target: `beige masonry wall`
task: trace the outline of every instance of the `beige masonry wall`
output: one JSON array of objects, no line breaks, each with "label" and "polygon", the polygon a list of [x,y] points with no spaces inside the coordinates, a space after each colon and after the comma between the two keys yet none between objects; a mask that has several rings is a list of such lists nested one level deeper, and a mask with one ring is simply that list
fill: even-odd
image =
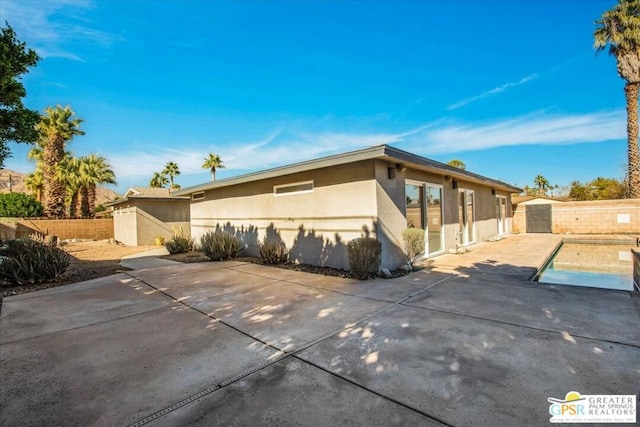
[{"label": "beige masonry wall", "polygon": [[512,228],[514,233],[522,233],[526,232],[526,206],[520,204],[513,214],[512,223]]},{"label": "beige masonry wall", "polygon": [[[640,234],[640,199],[623,199],[617,200],[582,201],[557,203],[552,203],[552,232],[558,234]],[[514,215],[514,232],[526,232],[526,211],[525,206],[519,206]]]},{"label": "beige masonry wall", "polygon": [[0,221],[0,239],[7,239],[22,238],[37,233],[47,236],[56,236],[60,239],[75,239],[104,240],[114,237],[114,228],[112,219],[26,219],[2,218]]},{"label": "beige masonry wall", "polygon": [[635,234],[640,233],[640,199],[624,199],[620,200],[589,201],[552,204],[552,233],[593,234]]}]

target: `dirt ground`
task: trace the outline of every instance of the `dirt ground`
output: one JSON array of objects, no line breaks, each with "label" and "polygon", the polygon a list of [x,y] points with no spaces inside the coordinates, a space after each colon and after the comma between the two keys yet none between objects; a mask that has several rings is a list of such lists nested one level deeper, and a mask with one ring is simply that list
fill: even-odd
[{"label": "dirt ground", "polygon": [[146,251],[156,246],[148,246],[128,247],[121,244],[111,243],[107,241],[90,241],[88,242],[74,242],[59,246],[71,255],[71,262],[66,272],[57,282],[41,284],[9,287],[0,287],[0,299],[6,297],[87,280],[110,275],[127,270],[119,265],[120,259],[124,256]]}]

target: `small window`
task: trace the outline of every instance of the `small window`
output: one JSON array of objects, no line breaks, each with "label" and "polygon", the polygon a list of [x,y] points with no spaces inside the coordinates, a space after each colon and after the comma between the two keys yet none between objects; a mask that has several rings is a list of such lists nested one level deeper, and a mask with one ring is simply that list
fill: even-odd
[{"label": "small window", "polygon": [[307,182],[302,182],[282,185],[274,186],[274,195],[286,195],[306,193],[312,192],[314,187],[313,181],[305,181]]},{"label": "small window", "polygon": [[205,199],[205,193],[203,192],[196,192],[198,193],[193,193],[191,199],[194,200],[201,200]]}]

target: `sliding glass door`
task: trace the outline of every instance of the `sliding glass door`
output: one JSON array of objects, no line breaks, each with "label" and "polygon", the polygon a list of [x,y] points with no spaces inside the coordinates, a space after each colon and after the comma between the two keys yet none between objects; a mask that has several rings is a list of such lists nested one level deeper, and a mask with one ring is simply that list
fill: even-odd
[{"label": "sliding glass door", "polygon": [[460,245],[467,245],[475,242],[475,224],[474,220],[475,216],[475,203],[473,190],[468,190],[460,189],[458,198],[459,198],[458,208]]},{"label": "sliding glass door", "polygon": [[406,215],[408,228],[419,228],[425,230],[425,254],[428,256],[443,252],[444,248],[443,235],[443,230],[442,191],[442,187],[438,185],[428,183],[408,181],[405,188],[406,196]]},{"label": "sliding glass door", "polygon": [[506,196],[496,196],[496,209],[497,227],[497,231],[498,235],[502,235],[506,233]]}]

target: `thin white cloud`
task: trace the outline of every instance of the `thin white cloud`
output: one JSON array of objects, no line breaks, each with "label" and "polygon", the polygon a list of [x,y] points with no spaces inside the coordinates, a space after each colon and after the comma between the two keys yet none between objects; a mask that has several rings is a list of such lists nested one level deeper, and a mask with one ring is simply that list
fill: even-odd
[{"label": "thin white cloud", "polygon": [[626,139],[626,114],[624,110],[567,115],[539,113],[485,123],[469,125],[459,124],[446,125],[427,130],[424,134],[418,136],[418,140],[414,140],[411,145],[419,147],[422,154],[437,153],[451,153],[463,151],[478,150],[509,146],[538,144],[549,145],[563,145],[579,143],[601,142],[622,139]]},{"label": "thin white cloud", "polygon": [[[118,35],[104,32],[90,27],[91,23],[82,18],[82,14],[92,8],[92,3],[87,0],[61,0],[33,1],[1,0],[0,5],[0,16],[12,26],[20,39],[27,42],[30,48],[35,49],[41,57],[56,57],[79,61],[83,60],[79,53],[74,51],[71,45],[75,43],[92,44],[107,47],[122,38]],[[56,15],[63,14],[67,17],[69,22],[63,23],[56,21]]]},{"label": "thin white cloud", "polygon": [[519,86],[533,80],[539,76],[534,73],[523,78],[516,82],[510,82],[494,88],[475,96],[467,98],[450,105],[445,108],[448,110],[452,110],[457,109],[477,101],[496,94],[503,92],[507,89],[513,87]]},{"label": "thin white cloud", "polygon": [[114,155],[109,157],[119,180],[141,178],[150,179],[154,172],[159,172],[168,161],[178,162],[182,175],[207,173],[201,166],[204,158],[210,151],[214,151],[221,156],[226,167],[225,174],[236,175],[235,171],[259,170],[381,144],[391,144],[426,157],[434,155],[496,148],[510,146],[539,144],[546,145],[560,145],[618,140],[626,138],[626,114],[624,110],[582,114],[551,114],[543,112],[477,124],[460,124],[437,121],[403,132],[368,132],[356,133],[322,131],[318,132],[276,129],[261,139],[253,141],[238,141],[222,144],[218,143],[216,148],[206,144],[186,144],[178,149],[158,148]]}]

